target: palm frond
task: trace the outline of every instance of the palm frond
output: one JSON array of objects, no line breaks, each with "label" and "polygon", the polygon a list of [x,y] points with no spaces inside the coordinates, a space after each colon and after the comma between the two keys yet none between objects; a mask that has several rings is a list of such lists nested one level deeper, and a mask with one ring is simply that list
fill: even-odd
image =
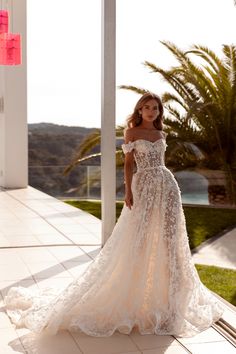
[{"label": "palm frond", "polygon": [[76,165],[78,160],[79,160],[82,158],[95,147],[99,144],[100,144],[101,138],[101,133],[100,129],[96,129],[96,131],[86,136],[86,137],[82,142],[79,147],[78,151],[76,152],[74,157],[70,163],[65,169],[63,172],[64,175],[67,175]]},{"label": "palm frond", "polygon": [[126,85],[122,85],[118,86],[119,89],[123,89],[132,91],[142,95],[143,94],[144,94],[149,91],[147,90],[142,88],[134,87],[136,86]]},{"label": "palm frond", "polygon": [[[230,76],[230,68],[226,60],[221,60],[214,52],[203,46],[198,46],[194,45],[192,50],[190,50],[186,53],[193,53],[198,56],[202,57],[205,62],[204,67],[208,72],[211,76],[210,77],[213,83],[213,89],[211,92],[212,94],[215,90],[215,96],[211,98],[219,102],[223,107],[224,103],[227,107],[229,105],[231,89]],[[225,53],[229,53],[229,48],[225,48]],[[214,67],[213,73],[211,67]]]},{"label": "palm frond", "polygon": [[180,122],[182,121],[182,117],[179,111],[170,104],[166,104],[165,107],[169,112],[176,120]]},{"label": "palm frond", "polygon": [[193,45],[193,47],[189,50],[185,52],[186,54],[191,53],[192,53],[204,59],[206,63],[207,61],[209,64],[215,72],[216,73],[218,73],[220,68],[222,67],[222,62],[220,58],[209,48],[205,46],[201,45]]},{"label": "palm frond", "polygon": [[172,43],[165,41],[160,42],[166,47],[174,54],[176,58],[180,63],[181,67],[174,68],[175,75],[180,75],[186,79],[186,82],[191,82],[195,88],[201,94],[199,95],[205,96],[209,98],[213,95],[215,95],[215,91],[211,80],[205,75],[204,71],[193,62],[188,56],[189,51],[185,52]]},{"label": "palm frond", "polygon": [[[72,169],[83,162],[90,160],[97,157],[101,157],[101,152],[99,152],[97,153],[91,154],[86,156],[82,158],[78,158],[78,159],[73,161],[73,165],[71,164],[67,166],[63,172],[63,175],[67,175]],[[122,155],[122,151],[121,149],[117,149],[115,152],[116,155]]]},{"label": "palm frond", "polygon": [[187,102],[198,98],[193,90],[186,84],[185,80],[181,79],[181,77],[177,77],[173,71],[174,70],[165,70],[159,67],[158,67],[154,64],[147,61],[145,61],[144,64],[147,67],[151,68],[152,72],[159,73],[164,79],[167,83],[171,85],[178,94]]},{"label": "palm frond", "polygon": [[162,94],[161,99],[162,97],[162,101],[165,105],[165,103],[172,102],[172,101],[179,104],[179,105],[183,107],[183,109],[187,111],[188,109],[188,107],[184,101],[179,97],[174,94],[168,92],[164,92],[166,93]]}]

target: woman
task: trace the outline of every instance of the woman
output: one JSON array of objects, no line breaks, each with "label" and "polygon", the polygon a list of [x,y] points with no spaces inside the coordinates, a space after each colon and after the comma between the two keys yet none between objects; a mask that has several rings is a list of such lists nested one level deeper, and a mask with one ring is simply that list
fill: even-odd
[{"label": "woman", "polygon": [[[165,167],[164,158],[166,147],[166,134],[162,130],[163,108],[160,98],[152,93],[146,93],[141,97],[128,121],[128,126],[125,132],[125,142],[122,146],[125,156],[125,203],[118,221],[110,237],[95,259],[81,276],[59,293],[52,290],[46,290],[36,294],[22,287],[11,288],[5,299],[6,307],[9,315],[17,326],[25,326],[35,332],[47,332],[54,334],[60,329],[80,330],[91,336],[111,336],[117,329],[120,333],[129,334],[135,326],[141,334],[169,334],[188,338],[206,329],[221,316],[223,309],[220,304],[207,288],[202,284],[192,261],[181,200],[180,190],[171,171]],[[133,173],[134,162],[138,172]]]}]

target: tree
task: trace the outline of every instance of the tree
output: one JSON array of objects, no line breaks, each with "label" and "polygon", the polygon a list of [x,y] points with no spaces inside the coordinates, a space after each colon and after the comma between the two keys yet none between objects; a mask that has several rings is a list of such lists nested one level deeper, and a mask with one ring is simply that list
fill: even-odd
[{"label": "tree", "polygon": [[[177,58],[178,65],[166,70],[161,68],[150,62],[145,61],[144,65],[154,73],[159,74],[170,86],[172,90],[161,95],[167,113],[164,120],[165,129],[168,133],[168,145],[166,157],[166,164],[171,166],[175,170],[198,166],[207,169],[217,169],[223,171],[225,175],[227,196],[231,204],[236,204],[236,183],[235,179],[236,171],[236,47],[232,45],[223,45],[223,59],[219,58],[213,51],[206,47],[199,45],[194,45],[187,51],[182,50],[172,43],[168,42],[160,42]],[[86,138],[80,147],[79,152],[68,168],[67,172],[75,165],[82,161],[91,148],[100,142],[100,130]],[[139,94],[147,92],[145,88],[123,85],[119,88],[135,91]],[[117,127],[117,137],[123,136],[123,127]],[[121,163],[121,150],[117,148],[118,163]],[[200,64],[196,65],[196,59],[200,60]],[[85,159],[92,158],[89,154]]]},{"label": "tree", "polygon": [[[165,119],[165,124],[171,132],[169,144],[175,145],[174,154],[182,151],[183,160],[189,161],[189,154],[191,149],[197,148],[197,154],[192,154],[190,159],[195,158],[201,160],[200,164],[204,167],[221,170],[225,171],[226,187],[229,199],[232,204],[236,204],[236,183],[235,179],[236,171],[236,47],[233,45],[223,45],[223,58],[221,59],[209,48],[199,45],[194,45],[187,51],[182,50],[172,43],[168,42],[161,42],[175,57],[179,64],[167,70],[163,69],[150,62],[145,61],[144,65],[153,72],[160,74],[165,81],[172,87],[172,92],[165,92],[162,96],[163,103],[168,113]],[[121,88],[139,92],[145,89],[122,85]],[[197,66],[196,62],[196,57],[201,59],[201,63]]]}]

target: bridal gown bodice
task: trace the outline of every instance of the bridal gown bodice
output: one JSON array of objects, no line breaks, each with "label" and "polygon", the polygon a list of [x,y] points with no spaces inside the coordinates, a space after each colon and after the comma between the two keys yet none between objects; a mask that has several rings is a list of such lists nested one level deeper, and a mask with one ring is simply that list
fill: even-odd
[{"label": "bridal gown bodice", "polygon": [[25,326],[36,332],[47,331],[54,334],[60,329],[67,329],[84,332],[93,336],[111,336],[116,329],[121,333],[130,333],[135,325],[141,334],[169,334],[190,337],[201,331],[210,327],[212,323],[219,319],[223,311],[219,302],[201,282],[192,260],[181,199],[181,192],[172,172],[165,165],[164,156],[167,145],[163,137],[154,142],[141,139],[121,145],[125,154],[133,150],[137,169],[132,178],[132,189],[134,202],[131,210],[124,205],[120,216],[108,240],[94,260],[87,268],[84,273],[65,288],[57,292],[55,289],[46,289],[37,293],[21,287],[11,288],[5,299],[6,307],[9,315],[17,326]]},{"label": "bridal gown bodice", "polygon": [[[154,142],[144,139],[140,139],[122,145],[123,153],[134,151],[134,158],[136,167],[136,171],[133,175],[132,189],[134,194],[136,192],[136,202],[141,198],[144,204],[146,204],[145,197],[155,197],[159,192],[159,196],[169,191],[169,188],[175,189],[174,199],[179,201],[181,192],[172,172],[165,166],[165,153],[167,145],[165,138],[160,138]],[[139,205],[135,202],[134,207],[135,208]],[[156,202],[151,207],[157,204]]]},{"label": "bridal gown bodice", "polygon": [[134,156],[138,171],[141,171],[154,168],[158,168],[160,166],[165,166],[164,157],[164,152],[166,148],[167,144],[165,139],[160,138],[153,142],[143,139],[139,139],[133,142],[129,142],[128,144],[123,144],[122,147],[124,152],[131,152],[134,148]]}]

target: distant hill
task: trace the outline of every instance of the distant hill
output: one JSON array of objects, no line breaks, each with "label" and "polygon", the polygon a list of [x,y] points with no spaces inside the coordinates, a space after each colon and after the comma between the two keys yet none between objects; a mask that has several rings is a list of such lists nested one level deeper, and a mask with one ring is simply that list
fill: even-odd
[{"label": "distant hill", "polygon": [[34,133],[45,134],[60,135],[69,134],[76,135],[80,135],[83,137],[88,134],[97,129],[95,128],[88,128],[84,127],[72,126],[59,125],[51,123],[36,123],[32,124],[28,124],[28,128],[30,132]]},{"label": "distant hill", "polygon": [[50,165],[66,165],[70,162],[77,150],[79,146],[85,137],[97,128],[90,128],[78,127],[59,125],[48,123],[38,123],[34,124],[28,124],[29,140],[29,166]]},{"label": "distant hill", "polygon": [[[98,158],[85,162],[80,166],[76,168],[67,176],[63,176],[64,168],[70,163],[77,151],[79,146],[85,137],[97,128],[91,128],[67,126],[48,123],[38,123],[36,124],[28,124],[29,160],[29,184],[34,187],[47,193],[55,196],[70,195],[69,191],[79,187],[80,189],[80,194],[83,195],[83,191],[86,187],[87,166],[82,166],[87,164],[92,165],[100,165],[100,159]],[[99,146],[93,151],[94,152],[99,151]]]}]

